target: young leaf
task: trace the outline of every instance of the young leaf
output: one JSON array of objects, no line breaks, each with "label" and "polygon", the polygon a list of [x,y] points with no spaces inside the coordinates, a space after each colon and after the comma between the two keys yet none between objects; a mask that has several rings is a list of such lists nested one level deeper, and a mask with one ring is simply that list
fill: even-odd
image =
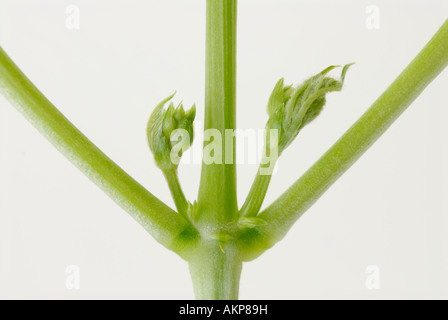
[{"label": "young leaf", "polygon": [[231,235],[226,233],[223,233],[219,234],[215,234],[210,237],[218,241],[219,243],[220,248],[223,253],[225,252],[225,248],[228,242],[235,238]]},{"label": "young leaf", "polygon": [[267,112],[270,117],[266,126],[266,130],[277,129],[279,134],[279,154],[289,146],[304,126],[313,121],[321,112],[326,102],[326,93],[332,92],[341,91],[343,86],[346,74],[349,68],[353,64],[349,64],[343,67],[340,81],[327,76],[330,71],[339,66],[331,66],[307,80],[301,86],[293,87],[292,85],[286,86],[282,78],[275,87],[268,102]]},{"label": "young leaf", "polygon": [[194,221],[197,213],[198,208],[198,204],[197,201],[192,202],[194,203],[188,202],[188,204],[187,215],[191,221]]},{"label": "young leaf", "polygon": [[262,219],[255,217],[242,217],[238,222],[238,224],[241,228],[246,229],[250,229],[266,225],[266,221],[265,221]]},{"label": "young leaf", "polygon": [[[172,161],[172,152],[175,151],[180,159],[182,152],[189,148],[193,142],[194,132],[194,128],[193,124],[196,113],[196,109],[195,104],[191,109],[186,112],[181,102],[177,108],[172,102],[166,110],[164,108],[165,104],[172,100],[175,94],[173,94],[158,105],[153,112],[148,122],[147,129],[147,135],[149,146],[154,156],[156,164],[162,171],[166,172],[176,170],[179,164]],[[184,131],[185,135],[188,137],[188,141],[182,141],[183,147],[178,150],[172,150],[174,145],[171,139],[175,131],[180,129]]]}]

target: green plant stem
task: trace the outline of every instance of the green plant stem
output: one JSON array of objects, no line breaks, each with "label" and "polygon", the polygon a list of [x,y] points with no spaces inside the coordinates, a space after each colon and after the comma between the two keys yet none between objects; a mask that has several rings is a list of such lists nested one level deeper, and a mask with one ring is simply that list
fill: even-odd
[{"label": "green plant stem", "polygon": [[188,207],[188,203],[185,196],[180,184],[178,177],[177,171],[175,170],[172,170],[164,172],[164,175],[167,181],[178,212],[183,215],[185,219],[189,220],[189,219],[187,215]]},{"label": "green plant stem", "polygon": [[203,300],[238,300],[240,278],[242,269],[242,260],[240,256],[239,250],[234,243],[228,243],[223,252],[216,241],[204,241],[201,246],[196,249],[194,258],[189,262],[190,273],[193,280],[194,291],[196,299]]},{"label": "green plant stem", "polygon": [[238,211],[236,188],[236,177],[235,144],[224,139],[226,130],[235,130],[236,126],[236,19],[237,0],[207,0],[206,54],[206,79],[205,102],[205,130],[214,129],[218,130],[223,138],[222,163],[208,165],[203,162],[198,199],[198,223],[203,224],[224,224],[236,219]]},{"label": "green plant stem", "polygon": [[38,131],[89,178],[148,231],[159,243],[185,257],[187,255],[185,250],[189,247],[190,242],[195,240],[197,232],[193,225],[183,217],[172,210],[143,187],[118,166],[100,150],[86,137],[61,113],[53,105],[31,82],[0,47],[0,91],[15,108],[23,114]]},{"label": "green plant stem", "polygon": [[[233,133],[236,127],[236,20],[237,0],[207,0],[206,53],[205,125],[203,129],[208,130],[212,129],[217,130],[222,138],[222,158],[220,163],[207,164],[203,161],[198,200],[198,210],[194,220],[201,233],[201,240],[195,251],[196,255],[190,262],[190,271],[194,284],[196,299],[237,299],[242,262],[234,240],[223,244],[216,237],[217,233],[225,236],[228,226],[237,221],[238,213],[236,182],[235,139]],[[226,136],[226,130],[231,130],[233,141],[227,141]],[[208,143],[204,140],[204,146]]]},{"label": "green plant stem", "polygon": [[448,19],[431,40],[418,55],[389,87],[356,123],[293,185],[278,199],[258,216],[267,222],[267,225],[251,230],[241,235],[241,240],[250,248],[249,255],[244,259],[251,260],[282,239],[302,214],[316,202],[332,184],[360,158],[364,153],[391,125],[424,90],[448,65]]},{"label": "green plant stem", "polygon": [[240,211],[240,217],[254,217],[258,214],[260,210],[266,195],[272,176],[273,175],[264,175],[260,174],[261,165],[257,173],[256,177],[252,185],[248,195]]}]

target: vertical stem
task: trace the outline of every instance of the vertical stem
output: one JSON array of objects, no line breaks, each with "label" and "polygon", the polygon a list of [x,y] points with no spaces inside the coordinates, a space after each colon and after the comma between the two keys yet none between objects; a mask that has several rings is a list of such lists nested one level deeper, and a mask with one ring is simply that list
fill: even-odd
[{"label": "vertical stem", "polygon": [[222,163],[207,164],[203,163],[198,200],[198,219],[200,223],[220,225],[235,219],[238,213],[236,187],[235,142],[233,135],[230,141],[224,138],[226,130],[234,130],[236,126],[236,19],[237,0],[207,0],[206,71],[205,114],[205,130],[214,129],[220,132],[222,140]]},{"label": "vertical stem", "polygon": [[[211,164],[207,161],[203,161],[201,179],[198,198],[198,210],[195,220],[200,228],[202,239],[196,248],[194,256],[189,260],[190,270],[193,281],[196,299],[208,299],[231,300],[238,298],[239,284],[242,267],[242,261],[239,250],[233,240],[223,243],[212,237],[217,234],[225,235],[230,222],[236,220],[238,216],[238,210],[236,189],[235,138],[233,134],[236,126],[236,18],[237,0],[207,0],[206,53],[205,130],[213,129],[214,133],[221,135],[215,140],[204,142],[204,146],[209,143],[213,144],[213,149],[221,155],[220,162]],[[211,155],[204,153],[204,160]],[[222,145],[217,145],[218,141],[222,141]]]},{"label": "vertical stem", "polygon": [[225,250],[221,251],[219,244],[215,241],[204,242],[203,245],[195,252],[195,258],[191,260],[189,265],[194,287],[195,297],[199,300],[238,300],[240,278],[242,269],[242,260],[239,254],[239,250],[235,245],[230,243],[226,245]]}]

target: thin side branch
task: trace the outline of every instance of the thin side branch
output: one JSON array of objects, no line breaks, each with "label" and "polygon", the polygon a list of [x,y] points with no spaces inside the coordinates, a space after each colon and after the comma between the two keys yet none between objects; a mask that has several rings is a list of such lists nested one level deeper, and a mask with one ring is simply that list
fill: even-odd
[{"label": "thin side branch", "polygon": [[174,201],[177,209],[180,214],[182,214],[186,220],[191,221],[188,217],[188,208],[189,206],[182,188],[180,184],[179,178],[176,170],[172,170],[163,173],[168,184]]},{"label": "thin side branch", "polygon": [[184,217],[172,210],[148,191],[118,166],[99,149],[85,136],[39,91],[6,54],[0,46],[0,93],[4,95],[11,104],[26,117],[37,130],[90,179],[147,230],[159,243],[183,256],[187,242],[195,239],[197,231]]}]

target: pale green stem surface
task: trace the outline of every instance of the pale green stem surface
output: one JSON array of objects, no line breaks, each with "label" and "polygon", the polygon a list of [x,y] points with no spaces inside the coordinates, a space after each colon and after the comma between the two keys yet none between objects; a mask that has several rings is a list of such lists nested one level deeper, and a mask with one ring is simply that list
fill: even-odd
[{"label": "pale green stem surface", "polygon": [[163,172],[166,180],[168,184],[174,201],[177,209],[179,213],[183,215],[186,220],[190,220],[187,215],[188,207],[188,203],[181,187],[180,182],[178,176],[177,170],[171,170],[169,171]]},{"label": "pale green stem surface", "polygon": [[250,190],[248,195],[240,211],[240,217],[255,217],[259,212],[262,206],[264,200],[266,196],[272,176],[273,175],[264,175],[260,174],[260,169],[259,169]]},{"label": "pale green stem surface", "polygon": [[249,249],[247,259],[253,259],[282,239],[302,214],[314,204],[334,182],[358,160],[364,153],[391,125],[423,91],[445,68],[448,64],[448,19],[427,45],[399,76],[368,110],[300,179],[294,184],[277,200],[257,216],[267,222],[265,226],[249,231],[242,235],[241,239]]},{"label": "pale green stem surface", "polygon": [[[236,127],[236,22],[237,0],[207,0],[206,53],[205,125],[205,130],[215,129],[222,138],[221,163],[207,164],[203,161],[198,200],[198,211],[194,220],[200,231],[202,238],[195,251],[195,255],[190,261],[190,270],[197,299],[237,299],[242,262],[236,242],[232,240],[221,243],[216,238],[217,234],[226,234],[238,218],[238,210],[236,188],[236,171],[235,140],[233,134]],[[232,130],[231,141],[226,140],[226,130]],[[210,143],[204,140],[204,145]],[[204,151],[204,157],[208,156]]]},{"label": "pale green stem surface", "polygon": [[190,273],[193,280],[194,290],[196,299],[203,300],[238,300],[240,278],[242,269],[242,259],[239,248],[233,243],[229,243],[222,252],[218,242],[214,241],[203,241],[202,245],[195,252],[195,257],[189,262]]},{"label": "pale green stem surface", "polygon": [[177,213],[172,210],[144,188],[111,160],[89,140],[60,112],[52,104],[32,83],[21,71],[8,56],[0,46],[0,91],[16,109],[22,113],[39,132],[43,135],[65,156],[119,205],[125,210],[138,222],[160,243],[183,256],[188,244],[196,238],[197,232],[193,225]]},{"label": "pale green stem surface", "polygon": [[198,224],[219,223],[227,223],[234,220],[237,216],[238,210],[236,188],[236,169],[235,144],[230,145],[230,141],[225,140],[225,130],[235,130],[236,126],[236,21],[237,0],[207,0],[206,54],[206,79],[205,102],[205,130],[215,129],[220,132],[222,139],[222,163],[208,165],[203,162],[198,200],[199,211],[198,216]]}]

